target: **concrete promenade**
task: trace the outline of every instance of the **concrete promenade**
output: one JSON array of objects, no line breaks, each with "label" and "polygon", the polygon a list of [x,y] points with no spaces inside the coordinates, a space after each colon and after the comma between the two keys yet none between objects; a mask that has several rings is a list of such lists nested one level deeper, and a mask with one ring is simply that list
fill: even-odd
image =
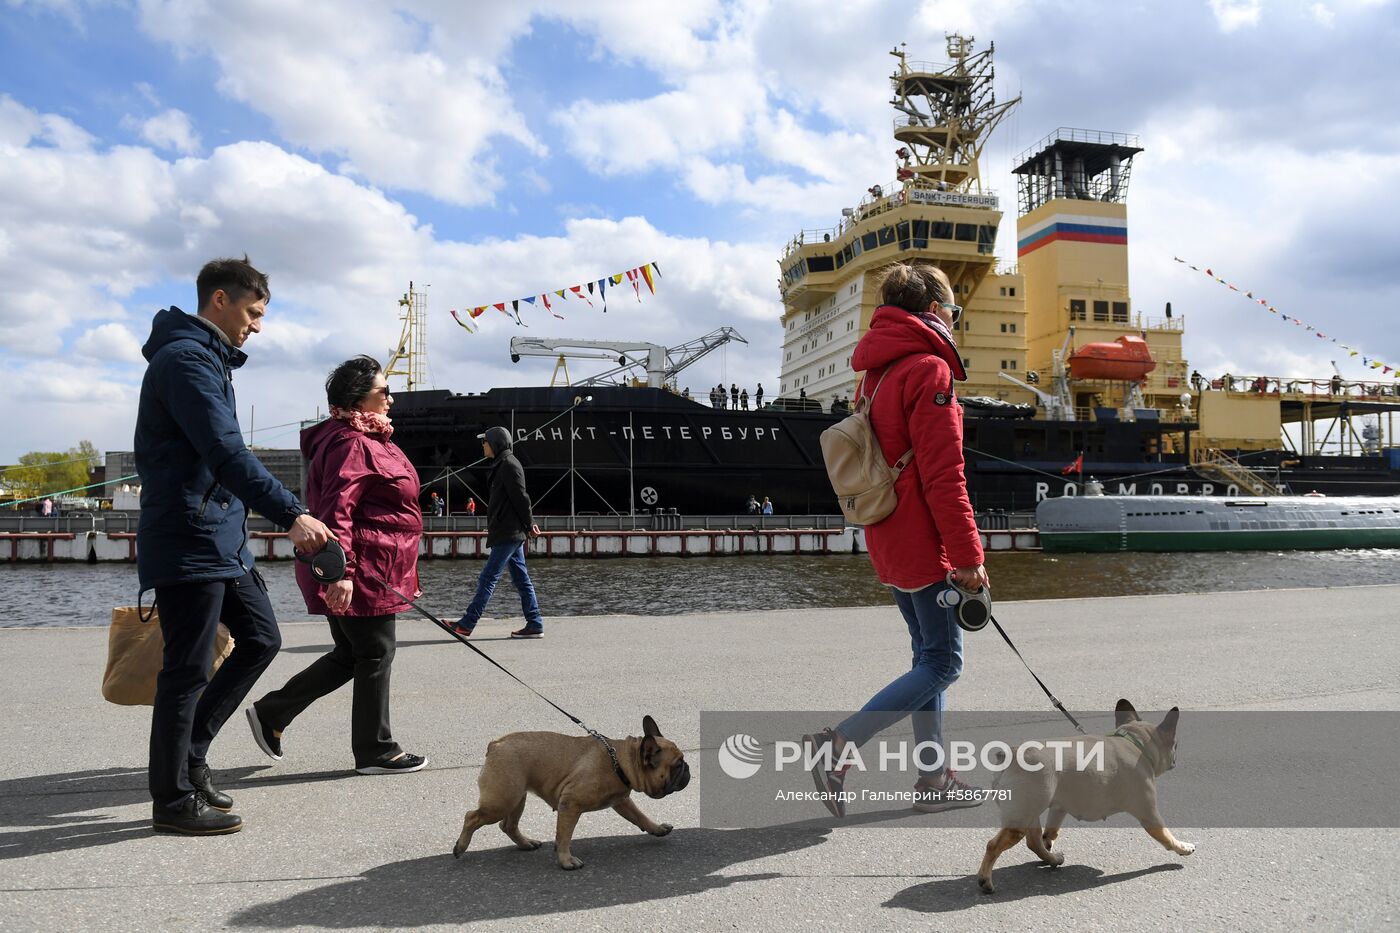
[{"label": "concrete promenade", "polygon": [[[1167,853],[1138,829],[1065,827],[1062,869],[1042,869],[1023,845],[1000,859],[997,895],[979,896],[973,879],[989,830],[941,828],[936,814],[917,830],[830,821],[815,803],[812,822],[775,830],[698,829],[699,710],[853,709],[908,664],[907,636],[893,607],[752,614],[551,619],[543,641],[506,641],[507,623],[486,621],[477,631],[481,646],[540,690],[610,735],[637,734],[646,712],[687,752],[696,775],[687,791],[641,808],[677,829],[664,840],[644,836],[609,811],[583,817],[573,846],[585,869],[560,872],[548,851],[517,852],[494,826],[483,829],[460,862],[449,855],[491,737],[517,729],[573,730],[556,712],[426,622],[402,620],[394,672],[393,731],[406,749],[431,756],[430,768],[414,775],[363,777],[350,772],[348,688],[312,707],[284,737],[286,758],[274,764],[257,750],[239,713],[216,742],[210,760],[248,825],[239,835],[201,839],[153,836],[144,782],[149,709],[112,707],[99,697],[106,629],[0,629],[0,736],[0,930],[149,930],[329,928],[674,929],[1393,929],[1400,920],[1400,830],[1190,829],[1181,833],[1198,847],[1188,860]],[[1190,710],[1400,710],[1400,586],[1005,603],[997,612],[1031,663],[1072,710],[1104,710],[1123,694],[1144,710],[1182,706],[1181,757],[1191,755]],[[1043,710],[1046,701],[1010,650],[990,631],[968,636],[967,669],[950,694],[950,708],[979,710]],[[286,647],[252,695],[278,687],[331,643],[323,623],[281,606]],[[552,838],[554,814],[532,797],[521,826],[536,838]]]}]

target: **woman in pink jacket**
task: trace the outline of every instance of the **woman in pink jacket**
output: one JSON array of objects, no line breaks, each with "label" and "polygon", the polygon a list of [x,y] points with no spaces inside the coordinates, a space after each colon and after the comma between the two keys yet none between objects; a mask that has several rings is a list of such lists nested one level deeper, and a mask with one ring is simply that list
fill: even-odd
[{"label": "woman in pink jacket", "polygon": [[247,715],[259,748],[275,760],[282,758],[282,732],[311,703],[353,680],[351,743],[358,773],[379,774],[420,771],[427,759],[404,751],[392,738],[389,716],[390,676],[395,647],[395,613],[406,605],[389,587],[416,598],[419,594],[416,562],[423,528],[417,471],[391,439],[393,428],[388,415],[392,401],[385,376],[376,360],[363,355],[344,362],[331,373],[325,386],[332,417],[302,432],[302,452],[309,462],[305,495],[310,510],[321,518],[347,553],[344,579],[328,586],[315,581],[307,564],[297,562],[296,573],[309,613],[327,616],[335,647],[289,681],[248,708]]}]

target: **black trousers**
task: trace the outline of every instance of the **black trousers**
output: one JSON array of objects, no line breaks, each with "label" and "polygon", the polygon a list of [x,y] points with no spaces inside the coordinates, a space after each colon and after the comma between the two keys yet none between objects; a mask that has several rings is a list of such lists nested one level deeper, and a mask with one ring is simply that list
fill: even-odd
[{"label": "black trousers", "polygon": [[[236,579],[183,584],[155,589],[164,644],[163,667],[157,678],[150,739],[149,786],[154,803],[177,807],[195,791],[188,778],[188,767],[205,763],[211,743],[229,716],[234,712],[280,649],[281,637],[264,582],[254,571]],[[209,674],[220,620],[230,630],[236,646],[211,680]]]},{"label": "black trousers", "polygon": [[327,616],[335,647],[289,680],[281,689],[268,694],[255,703],[259,717],[269,727],[277,731],[285,730],[295,718],[315,701],[353,680],[351,724],[351,742],[356,768],[370,766],[398,756],[403,751],[392,738],[389,713],[391,667],[395,651],[395,615],[353,617]]}]

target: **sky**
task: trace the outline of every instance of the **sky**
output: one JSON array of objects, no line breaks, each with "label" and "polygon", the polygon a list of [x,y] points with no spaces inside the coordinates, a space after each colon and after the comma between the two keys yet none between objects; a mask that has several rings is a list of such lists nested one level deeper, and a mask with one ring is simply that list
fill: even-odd
[{"label": "sky", "polygon": [[[998,256],[1015,264],[1013,157],[1061,126],[1134,133],[1141,139],[1128,194],[1131,293],[1136,309],[1156,315],[1167,300],[1186,322],[1185,355],[1203,373],[1328,376],[1334,359],[1348,377],[1377,378],[1361,361],[1172,260],[1177,255],[1269,300],[1277,309],[1388,363],[1400,363],[1396,268],[1400,252],[1400,12],[1391,0],[1232,0],[1031,2],[1024,0],[645,2],[641,0],[297,0],[0,0],[0,360],[15,416],[0,439],[0,464],[31,450],[64,450],[87,438],[101,450],[129,450],[151,316],[171,304],[194,312],[194,275],[210,257],[247,254],[272,280],[268,318],[235,382],[243,425],[260,445],[294,446],[295,422],[324,407],[323,376],[338,361],[361,352],[384,358],[399,336],[397,300],[411,281],[428,286],[431,383],[458,391],[548,382],[549,359],[508,360],[513,335],[681,343],[728,324],[748,340],[712,354],[681,377],[698,394],[716,381],[778,384],[781,339],[777,256],[797,230],[830,226],[874,184],[893,180],[889,49],[904,42],[912,60],[945,61],[948,31],[995,43],[997,96],[1024,98],[987,144],[982,173],[1006,211]],[[569,300],[561,321],[529,308],[523,329],[491,310],[474,335],[457,328],[448,312],[596,280],[653,260],[662,271],[654,297],[615,292],[607,314]]]}]

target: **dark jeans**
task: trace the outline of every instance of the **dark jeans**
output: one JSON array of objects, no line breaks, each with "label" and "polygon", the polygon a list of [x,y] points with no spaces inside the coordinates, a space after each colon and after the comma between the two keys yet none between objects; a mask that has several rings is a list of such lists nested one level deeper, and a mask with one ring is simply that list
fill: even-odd
[{"label": "dark jeans", "polygon": [[502,573],[508,569],[513,583],[521,597],[522,611],[528,627],[538,629],[543,627],[543,621],[537,598],[525,561],[526,541],[500,543],[491,547],[484,567],[479,576],[477,590],[464,615],[468,623],[474,625],[484,613]]},{"label": "dark jeans", "polygon": [[[195,791],[188,778],[188,766],[204,764],[213,739],[278,652],[282,641],[262,577],[251,571],[236,579],[182,584],[155,589],[164,644],[163,667],[157,678],[150,742],[149,789],[156,804],[177,807]],[[209,679],[218,622],[222,621],[234,638],[234,649],[213,678]]]},{"label": "dark jeans", "polygon": [[268,694],[254,704],[259,717],[266,726],[277,731],[285,730],[295,718],[316,700],[327,695],[353,680],[351,723],[351,741],[356,767],[367,767],[398,756],[403,752],[391,735],[389,711],[391,669],[396,647],[396,615],[363,617],[327,616],[335,647],[294,676],[280,689]]}]

